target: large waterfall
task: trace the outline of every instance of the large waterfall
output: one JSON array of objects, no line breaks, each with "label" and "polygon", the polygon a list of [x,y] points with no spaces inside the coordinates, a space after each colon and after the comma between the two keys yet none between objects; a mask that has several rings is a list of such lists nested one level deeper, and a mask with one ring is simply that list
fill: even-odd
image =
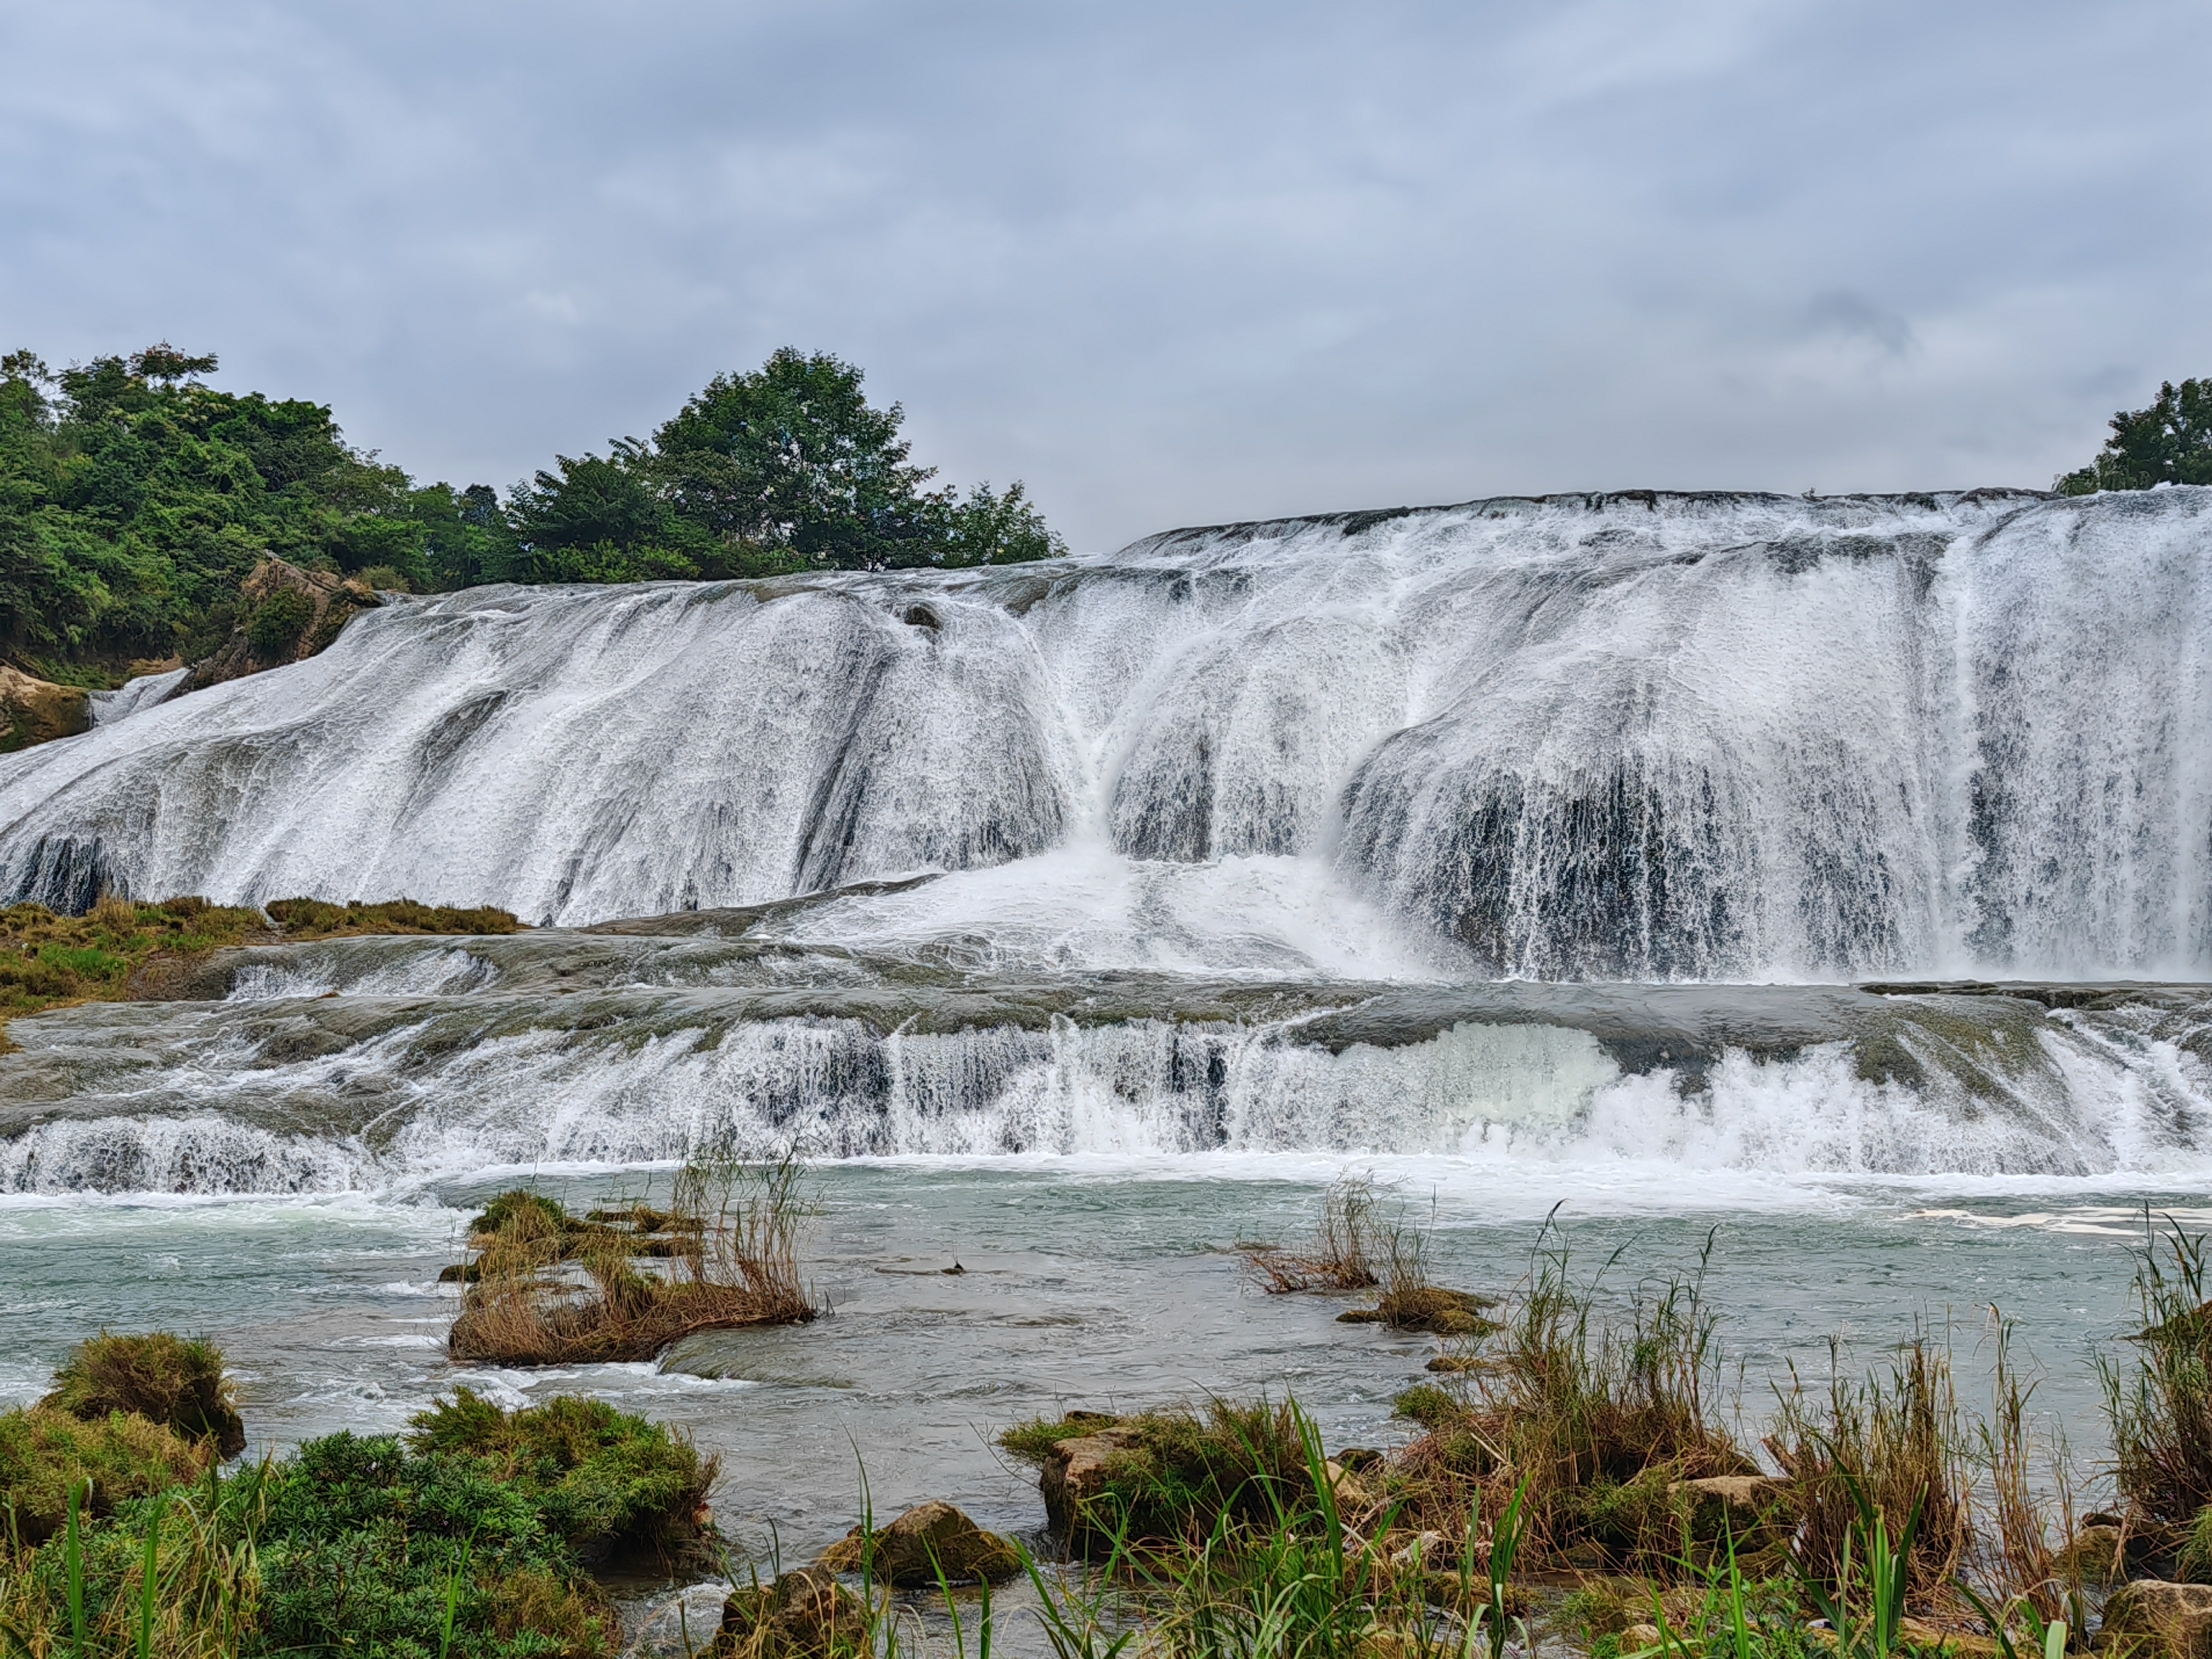
[{"label": "large waterfall", "polygon": [[[2190,980],[2212,973],[2212,489],[2073,499],[2015,492],[1832,499],[1658,494],[1524,500],[1173,532],[1107,556],[975,572],[603,588],[494,588],[390,602],[310,661],[165,702],[157,686],[112,702],[92,732],[0,760],[0,893],[81,908],[102,888],[245,902],[296,894],[501,905],[559,930],[517,944],[280,951],[227,965],[199,1004],[65,1012],[16,1025],[25,1053],[0,1061],[0,1186],[320,1186],[464,1161],[670,1156],[699,1132],[808,1135],[842,1152],[1518,1146],[1773,1167],[2087,1171],[2195,1161],[2212,1046],[2204,999],[2170,990],[2099,1000],[1814,989],[1859,979]],[[1652,1000],[1763,981],[1725,1020]],[[660,933],[565,931],[656,915]]]},{"label": "large waterfall", "polygon": [[391,896],[501,905],[555,924],[759,902],[919,869],[1003,872],[933,907],[948,927],[1141,955],[1149,923],[1134,914],[1094,939],[1123,888],[1157,884],[1161,938],[1257,927],[1286,952],[1376,907],[1414,956],[1453,972],[1555,978],[1831,978],[1879,972],[2196,975],[2212,966],[2212,490],[2179,489],[2076,501],[2011,494],[1844,500],[1641,495],[1523,502],[1173,533],[1105,557],[949,577],[833,576],[779,583],[473,592],[396,603],[356,623],[325,656],[111,720],[84,738],[0,760],[0,891],[76,903],[102,881],[144,895]]}]

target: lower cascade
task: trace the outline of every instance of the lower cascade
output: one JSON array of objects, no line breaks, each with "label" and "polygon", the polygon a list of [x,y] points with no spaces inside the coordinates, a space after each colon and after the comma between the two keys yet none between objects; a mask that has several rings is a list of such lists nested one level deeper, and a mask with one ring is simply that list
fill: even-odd
[{"label": "lower cascade", "polygon": [[478,940],[360,939],[234,952],[202,1000],[92,1004],[21,1022],[0,1120],[0,1191],[309,1192],[403,1187],[492,1166],[670,1160],[702,1144],[829,1157],[1428,1155],[1589,1169],[1655,1167],[1784,1174],[2172,1175],[2201,1168],[2212,1147],[2212,988],[2183,986],[1725,987],[1285,981],[1127,974],[1036,977],[836,952],[708,934],[621,936],[551,931]]}]

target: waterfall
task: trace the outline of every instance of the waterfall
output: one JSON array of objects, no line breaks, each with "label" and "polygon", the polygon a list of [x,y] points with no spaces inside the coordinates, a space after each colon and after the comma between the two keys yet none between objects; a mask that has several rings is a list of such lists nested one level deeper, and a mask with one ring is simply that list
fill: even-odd
[{"label": "waterfall", "polygon": [[[490,589],[398,601],[360,618],[319,658],[167,702],[119,699],[88,734],[0,759],[0,890],[76,908],[102,885],[239,902],[303,894],[501,904],[543,923],[756,903],[902,872],[960,872],[986,939],[1028,913],[1039,936],[1083,932],[1098,890],[1163,867],[1267,866],[1275,910],[1371,917],[1404,970],[1550,978],[1827,979],[1873,973],[2203,974],[2212,957],[2212,490],[2179,489],[2075,500],[2009,492],[1809,501],[1754,495],[1564,497],[1175,532],[1107,556],[995,570],[612,588]],[[1243,930],[1310,959],[1267,906]],[[977,872],[1028,867],[1040,878],[1018,902]],[[1220,965],[1229,921],[1216,918],[1188,948]],[[1189,919],[1164,912],[1134,929],[1166,939]]]},{"label": "waterfall", "polygon": [[1108,555],[961,573],[831,574],[757,582],[479,590],[392,600],[307,661],[177,697],[166,680],[106,698],[90,732],[0,758],[0,894],[81,910],[103,890],[246,902],[302,895],[506,906],[543,929],[499,939],[362,939],[232,952],[196,967],[179,1001],[74,1007],[15,1021],[0,1067],[0,1191],[311,1191],[402,1183],[488,1164],[672,1158],[703,1139],[835,1155],[1237,1157],[1289,1152],[1856,1175],[2197,1178],[2212,1152],[2212,990],[2168,982],[2212,977],[2212,489],[2071,498],[2016,492],[1832,499],[1639,494],[1512,501],[1177,532]]}]

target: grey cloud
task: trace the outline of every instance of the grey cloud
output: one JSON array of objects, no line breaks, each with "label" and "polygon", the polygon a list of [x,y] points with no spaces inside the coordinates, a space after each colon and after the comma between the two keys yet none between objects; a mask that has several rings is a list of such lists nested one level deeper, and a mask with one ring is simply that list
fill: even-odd
[{"label": "grey cloud", "polygon": [[1882,308],[1862,295],[1841,289],[1817,295],[1805,309],[1805,322],[1810,332],[1838,335],[1865,341],[1889,357],[1902,357],[1917,344],[1907,318]]},{"label": "grey cloud", "polygon": [[2104,6],[1575,0],[1559,5],[860,3],[298,4],[0,2],[11,95],[0,108],[0,331],[54,357],[134,347],[161,335],[225,356],[225,381],[331,400],[353,435],[422,474],[505,483],[549,458],[647,428],[708,376],[788,343],[841,351],[908,409],[919,452],[957,481],[1022,476],[1079,545],[1098,547],[1170,524],[1500,492],[1637,485],[1897,488],[2045,480],[2094,448],[2112,406],[2212,363],[2212,328],[2201,305],[2212,181],[2187,165],[2212,126],[2191,73],[2212,40],[2203,7],[2153,0]]}]

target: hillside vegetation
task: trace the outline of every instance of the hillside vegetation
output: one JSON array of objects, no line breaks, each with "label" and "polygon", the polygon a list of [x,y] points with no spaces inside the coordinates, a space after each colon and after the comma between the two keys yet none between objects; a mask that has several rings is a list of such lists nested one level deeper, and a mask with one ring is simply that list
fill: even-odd
[{"label": "hillside vegetation", "polygon": [[0,356],[0,659],[60,685],[103,687],[161,665],[202,661],[242,639],[265,667],[319,646],[298,592],[246,592],[247,577],[270,559],[383,590],[446,591],[490,581],[601,581],[756,576],[808,569],[961,566],[1032,559],[1062,550],[1018,483],[957,495],[911,460],[901,407],[870,404],[859,369],[826,355],[778,351],[758,371],[719,375],[648,438],[614,440],[605,456],[561,457],[501,497],[490,485],[428,483],[348,443],[329,405],[210,387],[218,359],[161,345],[54,370],[27,349]]}]

